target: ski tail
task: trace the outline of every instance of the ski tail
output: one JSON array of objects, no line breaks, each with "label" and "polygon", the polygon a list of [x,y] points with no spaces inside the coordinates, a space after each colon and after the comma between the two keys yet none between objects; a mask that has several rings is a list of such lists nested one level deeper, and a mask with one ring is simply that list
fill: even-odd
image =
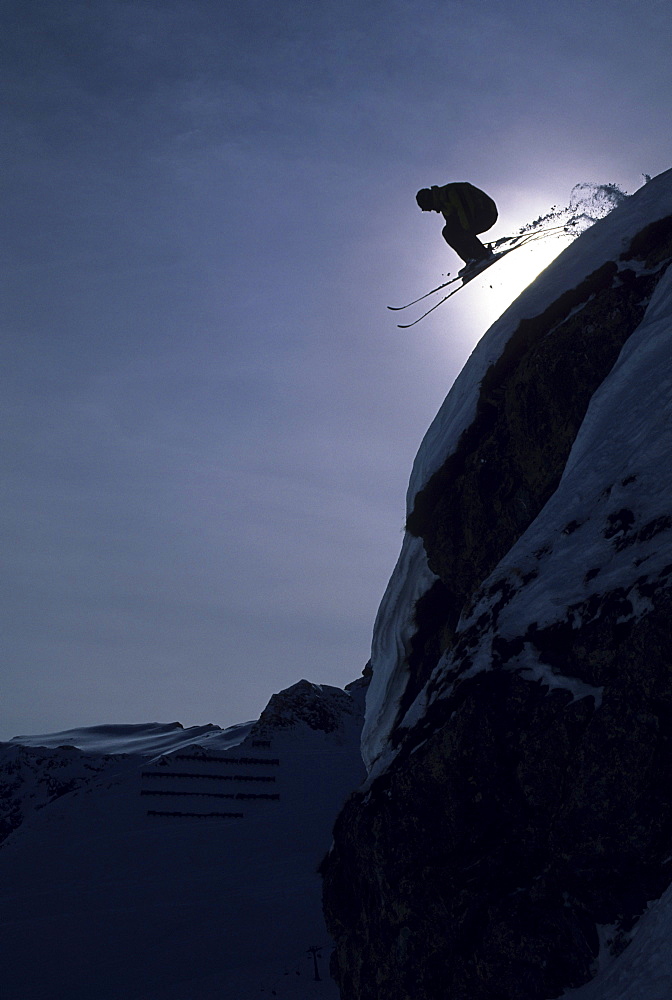
[{"label": "ski tail", "polygon": [[446,301],[453,295],[457,293],[465,285],[462,283],[448,293],[416,319],[408,324],[397,324],[399,329],[407,329],[414,326],[431,313]]},{"label": "ski tail", "polygon": [[454,283],[460,279],[460,274],[451,278],[445,282],[425,293],[412,301],[400,306],[387,306],[388,309],[394,311],[401,311],[420,302],[439,291]]}]

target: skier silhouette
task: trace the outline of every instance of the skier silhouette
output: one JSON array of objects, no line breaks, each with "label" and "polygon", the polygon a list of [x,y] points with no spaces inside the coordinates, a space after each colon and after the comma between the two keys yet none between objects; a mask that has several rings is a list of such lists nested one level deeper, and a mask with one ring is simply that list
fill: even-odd
[{"label": "skier silhouette", "polygon": [[464,275],[492,255],[492,251],[479,240],[477,235],[490,229],[497,221],[498,213],[495,202],[483,191],[467,182],[454,182],[439,187],[423,188],[417,192],[416,200],[422,211],[435,211],[443,215],[446,223],[441,233],[448,244],[465,262],[465,266],[457,273]]}]

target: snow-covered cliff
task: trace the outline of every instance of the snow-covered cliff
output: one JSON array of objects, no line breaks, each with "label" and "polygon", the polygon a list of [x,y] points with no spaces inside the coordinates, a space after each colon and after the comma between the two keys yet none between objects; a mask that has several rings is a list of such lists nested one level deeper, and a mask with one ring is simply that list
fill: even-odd
[{"label": "snow-covered cliff", "polygon": [[[528,318],[540,316],[605,263],[613,262],[614,268],[606,273],[608,282],[618,284],[620,275],[659,275],[666,262],[657,260],[647,267],[646,258],[623,256],[634,237],[648,224],[672,215],[672,170],[652,180],[607,217],[596,224],[568,249],[528,288],[481,339],[426,434],[414,462],[407,493],[407,514],[412,514],[417,496],[451,455],[455,454],[466,431],[476,423],[483,397],[479,389],[487,373],[502,358],[518,327]],[[399,706],[408,678],[408,654],[411,640],[416,631],[415,606],[438,578],[429,567],[422,539],[407,531],[399,559],[378,612],[372,646],[373,675],[367,698],[367,709],[362,748],[369,769],[382,754],[391,750],[387,742],[397,717]],[[670,312],[670,283],[659,289],[656,302],[646,316],[646,325],[653,323]],[[619,385],[611,380],[601,393],[602,409],[607,408],[609,397],[617,407]],[[575,302],[569,299],[566,309],[580,311],[594,293],[589,284]],[[665,334],[659,334],[656,346],[650,344],[645,328],[638,338],[646,343],[645,351],[656,350],[665,355]],[[639,448],[638,433],[646,434],[646,427],[634,427],[622,430],[633,447]],[[638,354],[629,364],[655,365],[657,360]],[[627,356],[619,365],[621,381],[630,377]],[[591,447],[586,440],[587,426],[582,433],[583,450]],[[594,425],[596,408],[592,405],[589,426]]]},{"label": "snow-covered cliff", "polygon": [[347,1000],[463,998],[490,1000],[545,1000],[589,980],[596,972],[600,939],[613,940],[602,956],[622,947],[647,902],[661,896],[672,879],[672,671],[672,269],[672,170],[647,184],[568,248],[483,337],[423,440],[410,479],[406,538],[375,625],[363,751],[370,772],[366,787],[345,807],[325,871],[325,909],[338,944],[337,973]]}]

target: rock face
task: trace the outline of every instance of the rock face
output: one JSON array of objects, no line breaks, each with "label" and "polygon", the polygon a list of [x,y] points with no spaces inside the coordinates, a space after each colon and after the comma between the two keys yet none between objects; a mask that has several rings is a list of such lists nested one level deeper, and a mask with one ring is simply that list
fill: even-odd
[{"label": "rock face", "polygon": [[611,951],[618,951],[648,901],[660,897],[672,880],[672,274],[672,182],[671,170],[645,187],[571,246],[484,337],[431,429],[414,468],[404,549],[378,617],[363,749],[370,768],[369,782],[349,799],[336,824],[334,845],[323,866],[325,913],[337,945],[332,969],[346,1000],[546,1000],[594,975],[601,927],[610,926]]},{"label": "rock face", "polygon": [[303,679],[288,688],[273,695],[252,731],[253,736],[263,735],[268,731],[295,727],[301,724],[311,729],[330,734],[342,729],[346,720],[355,720],[356,725],[361,725],[360,715],[367,684],[361,679],[347,686],[345,690],[327,685],[319,685]]}]

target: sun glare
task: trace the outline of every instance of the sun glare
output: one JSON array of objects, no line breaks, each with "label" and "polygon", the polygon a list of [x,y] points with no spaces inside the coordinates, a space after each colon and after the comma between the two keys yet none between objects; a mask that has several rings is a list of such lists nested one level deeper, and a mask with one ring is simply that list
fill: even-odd
[{"label": "sun glare", "polygon": [[[492,324],[521,293],[559,254],[562,250],[572,242],[571,237],[564,235],[560,237],[548,238],[517,249],[487,270],[482,276],[473,280],[471,309],[478,311],[479,323],[485,329]],[[464,290],[469,295],[469,289]]]}]

